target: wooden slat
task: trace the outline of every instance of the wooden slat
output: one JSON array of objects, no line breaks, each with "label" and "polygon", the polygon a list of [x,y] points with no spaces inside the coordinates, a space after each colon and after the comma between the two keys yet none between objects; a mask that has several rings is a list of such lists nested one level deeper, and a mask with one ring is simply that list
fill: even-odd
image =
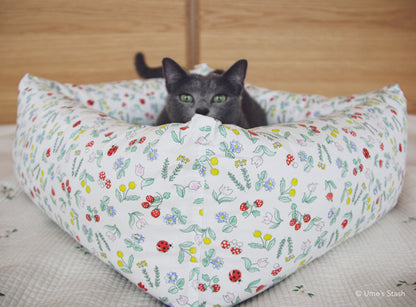
[{"label": "wooden slat", "polygon": [[199,20],[199,0],[187,0],[187,14],[186,12],[187,20],[187,31],[186,35],[187,39],[187,69],[193,68],[197,64],[199,64],[200,54],[200,49],[199,51],[200,44],[199,39],[200,35]]},{"label": "wooden slat", "polygon": [[416,17],[416,1],[412,0],[314,0],[285,1],[265,0],[261,1],[253,0],[212,0],[201,2],[200,22],[201,34],[201,61],[217,68],[226,68],[239,58],[246,58],[250,61],[247,81],[256,85],[272,89],[281,89],[294,92],[322,94],[328,96],[346,95],[374,90],[393,83],[399,83],[408,99],[410,113],[416,114]]},{"label": "wooden slat", "polygon": [[63,82],[76,83],[94,83],[137,78],[134,68],[134,56],[137,51],[144,51],[150,65],[159,65],[162,57],[167,55],[176,58],[181,64],[186,65],[185,53],[185,0],[161,0],[155,1],[133,0],[125,0],[121,2],[101,0],[74,0],[70,1],[48,0],[18,0],[0,0],[0,124],[14,123],[16,119],[17,84],[25,73],[29,72],[39,76]]}]

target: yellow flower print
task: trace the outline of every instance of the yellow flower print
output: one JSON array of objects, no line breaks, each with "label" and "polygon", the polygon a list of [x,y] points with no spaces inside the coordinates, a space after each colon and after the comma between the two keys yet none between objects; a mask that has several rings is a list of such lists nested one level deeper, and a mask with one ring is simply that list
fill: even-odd
[{"label": "yellow flower print", "polygon": [[256,230],[253,234],[253,235],[255,238],[259,238],[261,239],[261,243],[249,243],[249,246],[252,248],[261,249],[265,249],[268,251],[270,251],[272,249],[276,242],[276,239],[271,236],[273,235],[267,234],[266,233],[262,239],[262,232],[258,230]]},{"label": "yellow flower print", "polygon": [[262,234],[261,231],[255,231],[253,235],[255,236],[253,237],[261,237]]},{"label": "yellow flower print", "polygon": [[216,168],[212,168],[211,170],[211,174],[215,176],[219,174],[219,170]]}]

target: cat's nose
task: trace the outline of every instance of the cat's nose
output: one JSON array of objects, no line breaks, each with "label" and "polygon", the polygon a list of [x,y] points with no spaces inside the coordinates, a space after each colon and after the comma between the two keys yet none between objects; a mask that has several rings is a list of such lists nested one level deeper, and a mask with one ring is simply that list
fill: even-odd
[{"label": "cat's nose", "polygon": [[201,107],[203,108],[197,108],[195,111],[196,114],[207,115],[209,113],[209,109],[207,108],[205,108]]}]

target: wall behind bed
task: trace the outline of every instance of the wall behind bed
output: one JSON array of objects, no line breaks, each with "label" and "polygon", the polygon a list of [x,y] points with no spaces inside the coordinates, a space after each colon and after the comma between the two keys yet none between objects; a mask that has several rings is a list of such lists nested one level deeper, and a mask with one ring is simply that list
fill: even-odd
[{"label": "wall behind bed", "polygon": [[0,124],[14,123],[16,119],[17,83],[27,71],[46,78],[72,83],[93,83],[136,78],[133,63],[134,52],[144,51],[151,65],[159,65],[161,58],[166,55],[177,59],[180,63],[189,67],[198,62],[205,62],[215,68],[226,68],[239,58],[247,58],[249,62],[248,82],[264,87],[306,93],[315,93],[329,96],[345,95],[378,89],[388,84],[399,83],[407,96],[410,113],[416,114],[416,0],[299,0],[295,1],[255,0],[160,0],[156,1],[132,0],[118,1],[88,0],[56,1],[48,0],[0,0]]}]

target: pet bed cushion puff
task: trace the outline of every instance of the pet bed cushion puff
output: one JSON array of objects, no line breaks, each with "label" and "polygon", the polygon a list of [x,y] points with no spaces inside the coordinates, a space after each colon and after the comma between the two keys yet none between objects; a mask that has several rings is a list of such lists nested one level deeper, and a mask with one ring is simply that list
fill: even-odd
[{"label": "pet bed cushion puff", "polygon": [[[262,89],[248,84],[247,89],[267,112],[269,126],[245,129],[232,125],[224,125],[212,118],[196,114],[189,123],[152,126],[163,105],[166,94],[163,79],[127,81],[90,85],[70,85],[26,75],[19,85],[17,133],[13,151],[16,173],[27,194],[46,214],[97,257],[114,268],[142,289],[167,304],[178,306],[187,305],[230,306],[252,297],[270,287],[340,243],[373,224],[395,206],[403,184],[406,146],[406,101],[398,84],[375,92],[347,97],[329,98]],[[207,72],[207,66],[200,66],[198,72]],[[139,121],[144,125],[135,125],[128,122]]]}]

